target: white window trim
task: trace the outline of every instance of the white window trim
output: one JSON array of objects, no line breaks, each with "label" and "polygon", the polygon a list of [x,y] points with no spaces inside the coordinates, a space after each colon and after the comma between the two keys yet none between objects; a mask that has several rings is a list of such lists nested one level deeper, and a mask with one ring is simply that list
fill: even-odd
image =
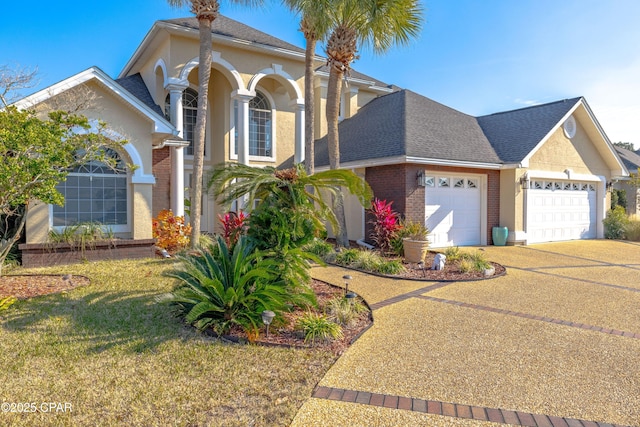
[{"label": "white window trim", "polygon": [[[110,231],[114,233],[130,233],[132,230],[131,223],[132,225],[132,212],[133,208],[132,203],[132,199],[133,187],[130,173],[127,173],[126,179],[127,181],[127,224],[109,225],[104,225],[101,227],[104,233]],[[57,232],[61,232],[68,227],[66,226],[53,226],[53,205],[48,205],[49,215],[49,229]]]},{"label": "white window trim", "polygon": [[[277,118],[275,105],[275,101],[269,92],[258,86],[256,90],[263,94],[267,99],[271,106],[271,126],[272,156],[259,156],[249,155],[249,161],[266,162],[270,162],[275,163],[277,158],[276,127],[276,118]],[[235,116],[234,111],[235,105],[235,100],[231,98],[230,105],[230,124],[229,139],[230,143],[229,150],[229,158],[232,160],[238,160],[238,155],[235,149]]]}]

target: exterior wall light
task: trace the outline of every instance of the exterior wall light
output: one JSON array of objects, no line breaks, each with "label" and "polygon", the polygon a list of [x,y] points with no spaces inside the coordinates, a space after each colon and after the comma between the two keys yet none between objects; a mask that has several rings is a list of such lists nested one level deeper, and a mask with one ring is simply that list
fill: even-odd
[{"label": "exterior wall light", "polygon": [[422,187],[426,187],[426,179],[424,171],[419,171],[416,176],[417,184],[418,186]]}]

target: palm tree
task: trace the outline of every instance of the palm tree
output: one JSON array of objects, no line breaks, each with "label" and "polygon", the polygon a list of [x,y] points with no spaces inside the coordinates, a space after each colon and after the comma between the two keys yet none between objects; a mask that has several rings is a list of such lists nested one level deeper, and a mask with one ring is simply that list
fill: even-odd
[{"label": "palm tree", "polygon": [[334,226],[338,226],[336,216],[324,200],[322,194],[327,192],[332,195],[339,193],[345,188],[359,199],[360,203],[367,207],[373,195],[368,183],[349,170],[327,170],[307,176],[303,164],[298,164],[292,168],[279,170],[273,167],[253,167],[236,163],[228,163],[217,167],[213,170],[208,181],[207,187],[221,204],[229,205],[234,201],[248,196],[247,206],[253,206],[255,200],[265,200],[270,197],[281,198],[290,209],[302,208],[310,215],[315,216],[314,221],[328,220]]},{"label": "palm tree", "polygon": [[301,14],[300,29],[304,36],[306,44],[305,59],[305,162],[307,175],[312,175],[314,172],[314,143],[315,139],[314,130],[315,114],[314,101],[315,97],[314,78],[314,62],[316,46],[317,42],[325,38],[332,22],[328,19],[327,11],[331,4],[331,0],[284,0],[284,3],[292,10]]},{"label": "palm tree", "polygon": [[[194,152],[193,183],[190,191],[191,209],[190,223],[192,228],[191,237],[191,247],[196,248],[199,244],[201,229],[201,222],[200,213],[202,209],[202,200],[204,160],[205,134],[208,106],[209,79],[211,74],[212,54],[212,24],[219,14],[220,2],[216,0],[167,0],[169,4],[175,7],[190,5],[191,12],[195,14],[199,25],[199,36],[200,42],[198,76],[199,80],[198,101],[198,106],[194,136]],[[262,4],[262,0],[228,0],[232,3],[241,4],[250,6]]]},{"label": "palm tree", "polygon": [[[405,45],[419,32],[422,22],[422,9],[419,0],[336,0],[327,11],[333,24],[333,30],[327,42],[326,52],[330,71],[327,93],[326,115],[328,127],[327,135],[330,169],[338,169],[340,165],[338,122],[342,83],[345,73],[349,73],[351,62],[357,58],[358,45],[369,47],[376,53],[385,53],[395,44]],[[342,195],[338,193],[334,204],[340,227],[336,237],[339,245],[348,246],[348,240]]]}]

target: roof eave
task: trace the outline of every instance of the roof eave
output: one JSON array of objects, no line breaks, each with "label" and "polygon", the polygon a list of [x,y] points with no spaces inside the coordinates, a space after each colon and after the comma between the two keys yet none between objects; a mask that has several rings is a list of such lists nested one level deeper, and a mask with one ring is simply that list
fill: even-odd
[{"label": "roof eave", "polygon": [[38,104],[61,93],[94,79],[116,95],[132,106],[142,114],[153,122],[154,126],[154,133],[163,134],[177,135],[178,133],[174,126],[167,120],[137,98],[111,78],[99,68],[94,66],[53,85],[41,90],[14,103],[16,107],[22,109],[29,108]]},{"label": "roof eave", "polygon": [[[409,163],[414,164],[431,165],[457,167],[463,167],[477,169],[496,170],[503,169],[507,166],[512,167],[516,165],[506,165],[498,163],[486,162],[478,162],[455,160],[440,159],[401,155],[401,156],[386,157],[371,159],[366,159],[347,162],[341,162],[341,169],[353,169]],[[316,171],[329,170],[329,165],[316,167]]]}]

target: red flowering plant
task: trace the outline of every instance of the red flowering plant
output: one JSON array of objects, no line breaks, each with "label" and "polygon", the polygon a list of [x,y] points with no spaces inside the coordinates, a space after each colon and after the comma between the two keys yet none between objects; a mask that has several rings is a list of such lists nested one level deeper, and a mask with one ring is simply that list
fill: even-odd
[{"label": "red flowering plant", "polygon": [[165,250],[170,253],[174,253],[187,247],[190,241],[191,227],[189,224],[185,224],[184,216],[175,216],[171,210],[161,210],[152,223],[153,237],[157,239],[156,245],[160,248]]},{"label": "red flowering plant", "polygon": [[218,215],[219,220],[223,228],[223,236],[228,248],[234,247],[239,237],[246,234],[248,226],[247,224],[248,216],[241,211],[239,213],[231,212],[226,213],[224,216]]},{"label": "red flowering plant", "polygon": [[402,227],[399,220],[397,212],[393,211],[391,207],[393,202],[386,202],[386,200],[380,200],[376,198],[372,202],[371,213],[374,217],[370,222],[373,226],[373,230],[370,236],[382,253],[388,253],[393,250],[392,241],[398,232]]}]

